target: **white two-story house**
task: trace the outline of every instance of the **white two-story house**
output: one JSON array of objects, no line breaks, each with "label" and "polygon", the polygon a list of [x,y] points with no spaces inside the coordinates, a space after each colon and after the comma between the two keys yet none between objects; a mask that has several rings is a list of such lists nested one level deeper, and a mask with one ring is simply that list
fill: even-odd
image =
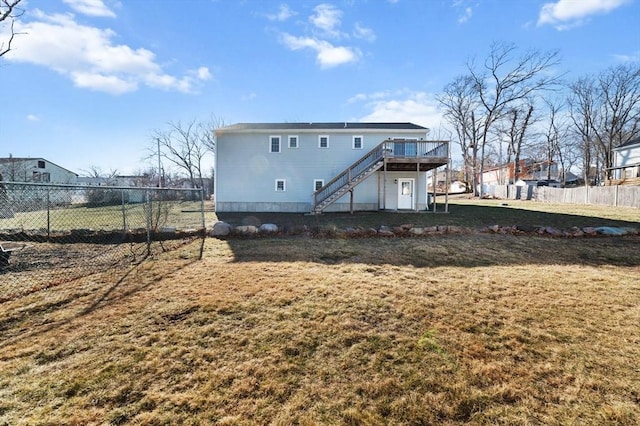
[{"label": "white two-story house", "polygon": [[410,123],[372,123],[342,122],[337,123],[241,123],[219,128],[216,132],[216,170],[215,188],[216,210],[220,212],[299,212],[397,210],[418,211],[427,209],[427,171],[449,164],[449,142],[427,140],[429,129]]}]

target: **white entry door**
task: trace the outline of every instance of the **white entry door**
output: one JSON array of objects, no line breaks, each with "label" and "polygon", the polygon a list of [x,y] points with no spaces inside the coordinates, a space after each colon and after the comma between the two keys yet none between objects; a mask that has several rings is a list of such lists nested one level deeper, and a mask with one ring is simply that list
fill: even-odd
[{"label": "white entry door", "polygon": [[398,209],[414,209],[414,179],[406,178],[398,179]]}]

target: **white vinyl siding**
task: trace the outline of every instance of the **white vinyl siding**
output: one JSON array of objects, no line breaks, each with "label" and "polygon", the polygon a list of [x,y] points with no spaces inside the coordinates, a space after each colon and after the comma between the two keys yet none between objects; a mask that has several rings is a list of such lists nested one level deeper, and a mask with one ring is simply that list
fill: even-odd
[{"label": "white vinyl siding", "polygon": [[296,135],[292,135],[288,136],[288,147],[291,148],[298,148],[299,146],[299,137]]},{"label": "white vinyl siding", "polygon": [[329,135],[319,135],[318,138],[318,147],[321,148],[329,148]]},{"label": "white vinyl siding", "polygon": [[359,135],[357,136],[353,136],[352,143],[352,148],[355,149],[363,149],[363,136]]},{"label": "white vinyl siding", "polygon": [[269,152],[274,153],[279,153],[281,150],[281,140],[280,136],[270,136],[269,139]]}]

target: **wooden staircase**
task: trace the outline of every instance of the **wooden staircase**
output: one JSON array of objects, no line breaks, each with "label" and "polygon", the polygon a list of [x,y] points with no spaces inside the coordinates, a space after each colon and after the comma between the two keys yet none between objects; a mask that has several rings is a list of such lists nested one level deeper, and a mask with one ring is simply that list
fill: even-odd
[{"label": "wooden staircase", "polygon": [[321,188],[314,192],[313,199],[312,213],[318,214],[336,201],[383,166],[384,162],[384,151],[385,141],[374,148],[345,170],[339,174]]}]

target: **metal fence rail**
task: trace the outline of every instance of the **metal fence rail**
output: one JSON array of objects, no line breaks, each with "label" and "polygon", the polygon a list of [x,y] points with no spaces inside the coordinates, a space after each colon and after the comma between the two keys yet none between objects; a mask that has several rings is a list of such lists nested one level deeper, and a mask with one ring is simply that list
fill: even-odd
[{"label": "metal fence rail", "polygon": [[122,271],[150,256],[178,249],[185,250],[180,255],[197,259],[201,257],[205,233],[205,212],[203,194],[200,189],[174,189],[63,185],[5,182],[0,182],[0,303],[25,295],[59,286],[78,279],[100,273]]}]

